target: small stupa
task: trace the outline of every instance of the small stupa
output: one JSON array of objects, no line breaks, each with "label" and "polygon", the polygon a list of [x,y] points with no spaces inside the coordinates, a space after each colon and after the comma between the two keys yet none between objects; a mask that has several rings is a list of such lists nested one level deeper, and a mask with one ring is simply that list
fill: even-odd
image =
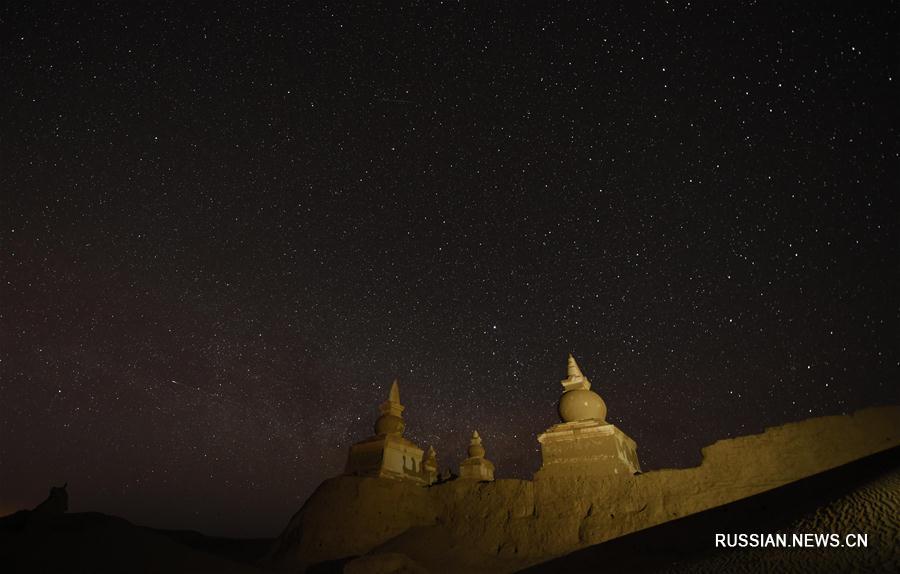
[{"label": "small stupa", "polygon": [[477,431],[474,431],[468,449],[468,457],[460,463],[460,478],[465,479],[473,479],[481,481],[494,481],[494,467],[493,463],[485,458],[485,450],[482,444],[482,440]]},{"label": "small stupa", "polygon": [[596,392],[592,391],[589,379],[583,373],[571,353],[568,357],[567,378],[561,381],[563,393],[558,404],[558,412],[562,422],[553,426],[537,437],[541,445],[542,465],[535,478],[555,476],[591,475],[632,475],[640,470],[634,441],[614,425],[606,423],[607,408],[605,402]]},{"label": "small stupa", "polygon": [[388,400],[380,405],[379,410],[381,414],[375,422],[375,435],[351,446],[344,474],[408,480],[424,484],[430,484],[428,471],[423,464],[423,450],[402,436],[405,426],[402,416],[404,407],[400,402],[398,382],[396,379],[391,385]]}]

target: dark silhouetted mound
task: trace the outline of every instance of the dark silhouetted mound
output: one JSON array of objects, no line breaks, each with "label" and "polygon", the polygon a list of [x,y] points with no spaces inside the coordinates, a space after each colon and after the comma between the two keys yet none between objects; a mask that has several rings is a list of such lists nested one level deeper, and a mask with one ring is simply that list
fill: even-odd
[{"label": "dark silhouetted mound", "polygon": [[22,511],[0,519],[0,568],[3,572],[77,573],[258,573],[262,571],[251,565],[229,560],[220,556],[233,552],[237,556],[249,550],[238,541],[231,541],[235,549],[227,550],[228,542],[222,539],[207,539],[198,533],[180,533],[181,537],[196,547],[207,545],[210,552],[218,550],[219,556],[192,548],[176,541],[166,534],[132,524],[123,519],[96,513],[59,514],[48,516],[30,511]]}]

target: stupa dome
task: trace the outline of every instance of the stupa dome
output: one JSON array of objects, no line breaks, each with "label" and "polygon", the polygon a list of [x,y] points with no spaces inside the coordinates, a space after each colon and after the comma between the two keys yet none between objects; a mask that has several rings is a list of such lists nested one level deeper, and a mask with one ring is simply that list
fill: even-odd
[{"label": "stupa dome", "polygon": [[571,353],[568,358],[567,373],[567,378],[560,382],[565,390],[558,404],[558,412],[563,422],[571,422],[583,420],[598,420],[604,423],[607,412],[607,408],[601,397],[596,393],[590,390],[591,386],[589,379],[584,376]]},{"label": "stupa dome", "polygon": [[593,391],[582,389],[566,391],[560,399],[558,406],[558,412],[563,422],[570,422],[582,420],[594,419],[604,421],[607,413],[607,408],[605,403],[599,395]]},{"label": "stupa dome", "polygon": [[390,414],[383,414],[376,420],[375,427],[375,431],[377,435],[390,434],[402,434],[405,428],[405,423],[401,417]]}]

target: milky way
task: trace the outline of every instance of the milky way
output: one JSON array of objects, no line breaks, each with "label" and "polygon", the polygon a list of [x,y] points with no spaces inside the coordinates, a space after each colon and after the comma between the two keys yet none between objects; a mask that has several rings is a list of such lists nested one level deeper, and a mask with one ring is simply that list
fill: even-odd
[{"label": "milky way", "polygon": [[536,435],[553,423],[568,351],[573,353],[609,408],[609,418],[637,441],[644,469],[697,464],[703,444],[786,422],[898,401],[898,361],[897,42],[895,6],[843,7],[675,5],[513,10],[443,2],[390,8],[275,6],[254,2],[241,9],[162,2],[140,8],[129,3],[59,4],[56,11],[20,3],[2,7],[0,138],[2,325],[0,381],[0,514],[39,503],[50,485],[68,481],[72,510],[108,512],[142,524],[232,535],[275,535],[320,481],[342,471],[349,444],[368,436],[392,379],[398,377],[409,439],[436,447],[441,468],[456,466],[476,428],[500,477],[530,477],[540,464]]}]

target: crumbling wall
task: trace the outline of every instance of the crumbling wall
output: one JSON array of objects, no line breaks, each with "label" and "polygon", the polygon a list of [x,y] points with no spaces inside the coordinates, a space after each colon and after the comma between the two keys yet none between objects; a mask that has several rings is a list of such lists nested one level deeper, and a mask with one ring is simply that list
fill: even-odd
[{"label": "crumbling wall", "polygon": [[341,477],[326,481],[297,514],[281,538],[274,557],[281,563],[305,564],[362,554],[387,552],[403,554],[433,572],[508,572],[622,535],[756,494],[879,452],[900,445],[900,406],[866,409],[847,416],[823,417],[771,428],[760,434],[724,440],[704,448],[702,465],[687,469],[667,469],[631,476],[580,476],[542,477],[534,481],[498,480],[493,482],[455,481],[424,488],[398,481]]}]

